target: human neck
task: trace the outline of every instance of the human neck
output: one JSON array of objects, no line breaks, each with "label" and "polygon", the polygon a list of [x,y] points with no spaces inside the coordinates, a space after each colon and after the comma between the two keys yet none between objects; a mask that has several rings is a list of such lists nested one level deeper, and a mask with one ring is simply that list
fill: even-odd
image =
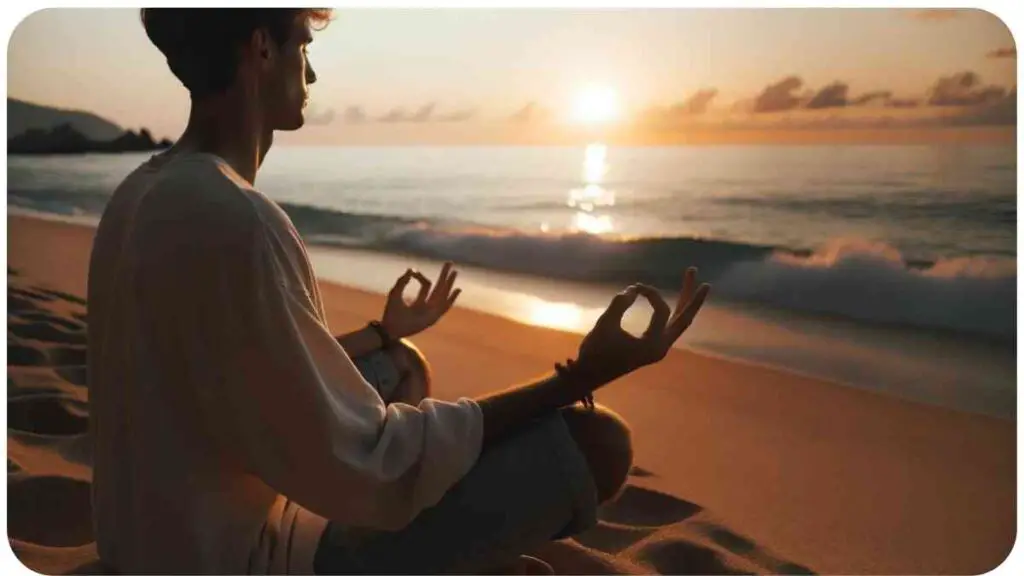
[{"label": "human neck", "polygon": [[257,105],[250,99],[242,97],[236,90],[230,90],[225,93],[207,97],[200,100],[193,100],[186,129],[169,154],[191,151],[213,154],[223,159],[241,176],[251,184],[255,182],[256,174],[273,141],[273,131],[266,129]]}]

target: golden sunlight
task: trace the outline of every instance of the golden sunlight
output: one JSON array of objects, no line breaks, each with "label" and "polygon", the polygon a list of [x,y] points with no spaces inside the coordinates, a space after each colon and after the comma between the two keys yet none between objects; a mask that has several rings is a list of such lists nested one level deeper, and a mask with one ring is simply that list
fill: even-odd
[{"label": "golden sunlight", "polygon": [[528,311],[530,324],[560,329],[579,329],[581,324],[583,314],[581,308],[575,304],[571,303],[548,302],[537,298],[531,298]]},{"label": "golden sunlight", "polygon": [[578,93],[573,107],[573,120],[585,124],[602,124],[615,120],[619,114],[618,98],[616,92],[608,86],[598,85],[592,85],[585,88]]}]

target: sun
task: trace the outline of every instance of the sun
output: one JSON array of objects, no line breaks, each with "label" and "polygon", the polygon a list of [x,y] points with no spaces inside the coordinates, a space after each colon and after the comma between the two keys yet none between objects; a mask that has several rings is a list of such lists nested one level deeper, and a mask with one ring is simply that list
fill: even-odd
[{"label": "sun", "polygon": [[619,113],[618,97],[615,91],[608,86],[600,85],[591,85],[580,90],[576,97],[573,108],[573,119],[578,122],[591,125],[605,123],[615,120]]}]

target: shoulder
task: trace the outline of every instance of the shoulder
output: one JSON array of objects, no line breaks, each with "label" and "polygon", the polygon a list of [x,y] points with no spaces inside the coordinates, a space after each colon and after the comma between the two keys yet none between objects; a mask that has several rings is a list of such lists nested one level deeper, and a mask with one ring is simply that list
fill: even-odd
[{"label": "shoulder", "polygon": [[135,248],[150,258],[162,258],[183,264],[205,258],[224,259],[249,259],[260,250],[267,233],[267,224],[258,205],[260,195],[221,160],[203,155],[191,155],[187,157],[171,159],[154,174],[142,194],[131,218]]}]

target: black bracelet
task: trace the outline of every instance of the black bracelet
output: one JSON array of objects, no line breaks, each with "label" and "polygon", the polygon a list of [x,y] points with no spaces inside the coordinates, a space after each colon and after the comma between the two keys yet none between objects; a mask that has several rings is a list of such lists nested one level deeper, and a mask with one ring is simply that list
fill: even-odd
[{"label": "black bracelet", "polygon": [[[568,358],[565,365],[558,363],[555,364],[555,370],[557,375],[561,378],[569,380],[573,378],[572,372],[576,364],[574,360]],[[580,401],[586,409],[591,410],[595,409],[595,404],[592,391],[582,397]]]},{"label": "black bracelet", "polygon": [[382,349],[389,349],[393,345],[394,341],[383,326],[379,321],[369,321],[368,326],[376,332],[381,341],[382,345],[381,344]]}]

